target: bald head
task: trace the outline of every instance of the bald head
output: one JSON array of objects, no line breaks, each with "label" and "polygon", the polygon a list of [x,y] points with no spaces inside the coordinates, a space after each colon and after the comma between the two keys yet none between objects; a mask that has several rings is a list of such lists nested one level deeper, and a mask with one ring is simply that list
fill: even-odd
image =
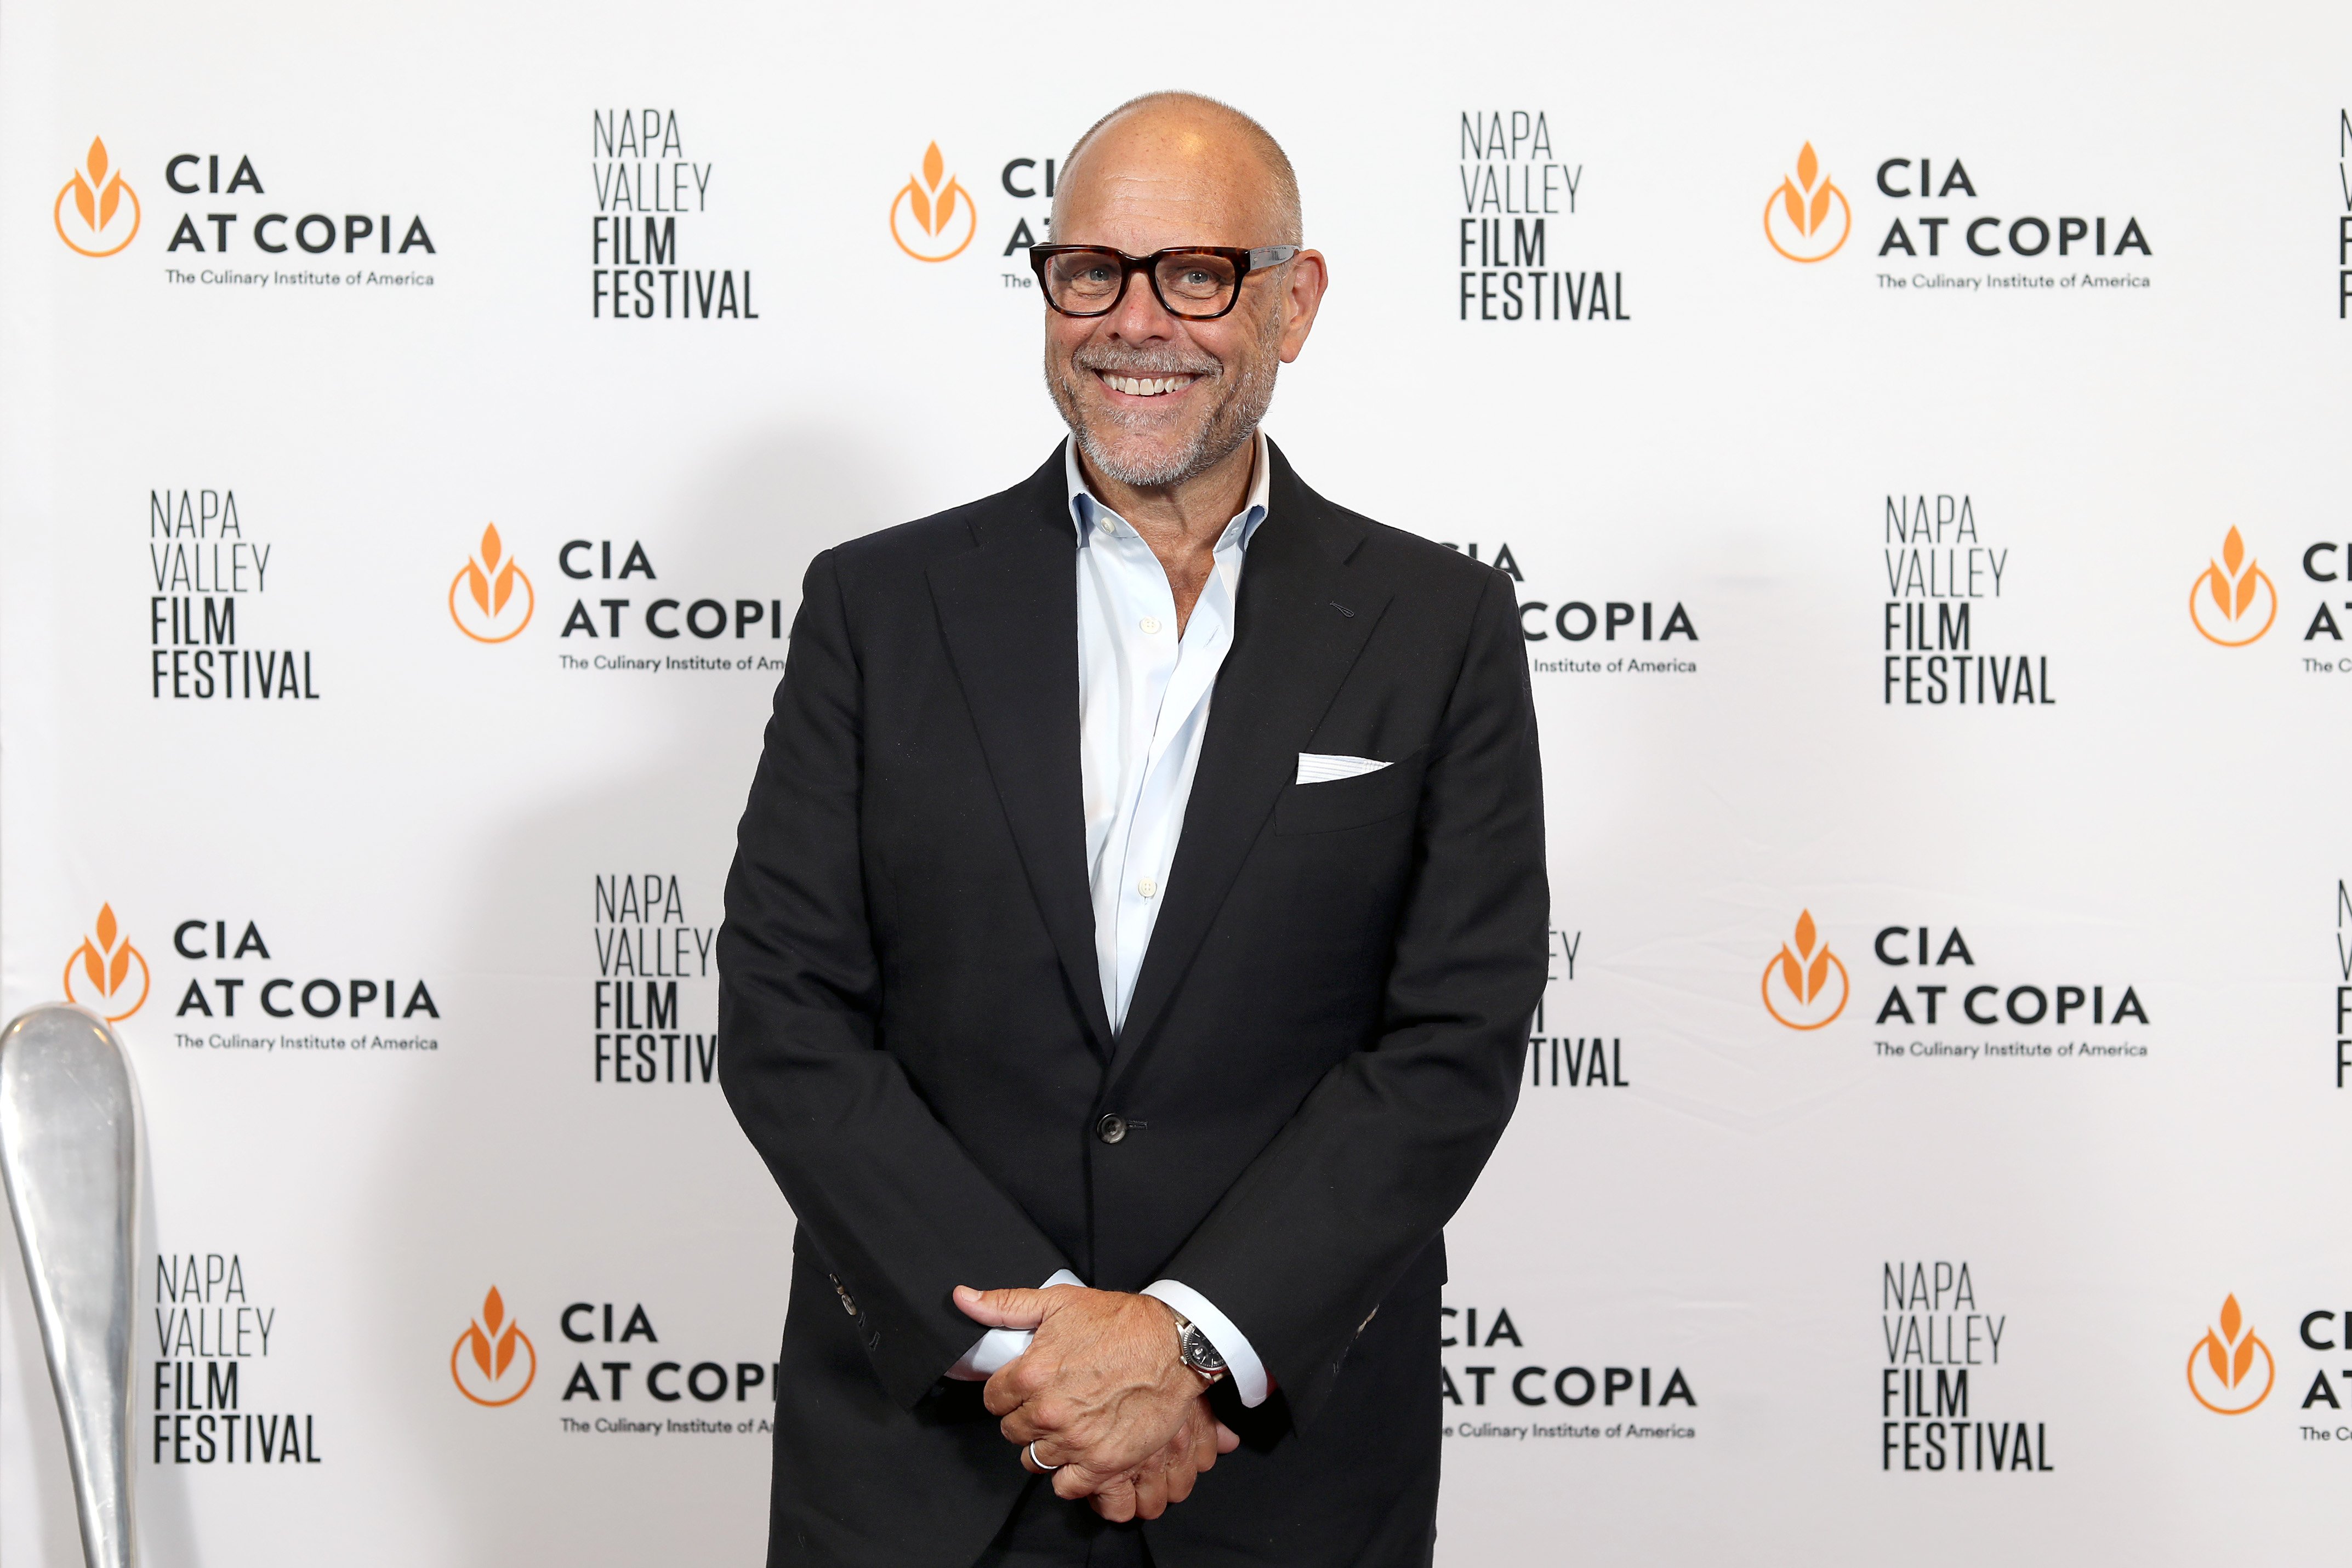
[{"label": "bald head", "polygon": [[1106,243],[1105,239],[1073,231],[1065,219],[1086,228],[1106,204],[1116,206],[1135,196],[1162,199],[1176,194],[1224,232],[1186,236],[1199,243],[1254,246],[1304,243],[1300,199],[1293,165],[1273,137],[1255,119],[1213,99],[1190,92],[1164,91],[1141,96],[1110,111],[1083,134],[1066,157],[1055,184],[1053,233],[1057,243]]},{"label": "bald head", "polygon": [[[1170,268],[1181,289],[1216,275],[1210,257],[1160,261],[1156,268],[1122,268],[1100,250],[1139,258],[1199,250],[1227,253],[1302,246],[1297,186],[1287,157],[1260,125],[1234,109],[1194,94],[1165,92],[1137,99],[1103,118],[1072,149],[1055,183],[1050,246],[1040,247],[1047,388],[1071,428],[1091,479],[1115,486],[1113,506],[1136,523],[1136,507],[1192,508],[1221,528],[1234,515],[1254,467],[1253,434],[1268,407],[1280,365],[1295,359],[1306,340],[1328,280],[1323,256],[1309,248],[1239,271],[1218,315],[1178,314],[1168,306],[1159,268]],[[1047,274],[1055,265],[1080,269],[1108,299],[1091,311],[1057,304]]]}]

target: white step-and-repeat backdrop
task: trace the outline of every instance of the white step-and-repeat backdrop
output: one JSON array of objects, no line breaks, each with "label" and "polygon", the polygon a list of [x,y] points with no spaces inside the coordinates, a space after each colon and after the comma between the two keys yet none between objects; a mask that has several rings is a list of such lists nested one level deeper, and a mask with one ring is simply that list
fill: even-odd
[{"label": "white step-and-repeat backdrop", "polygon": [[[2352,518],[2344,470],[2352,400],[2352,16],[2331,5],[1818,5],[1048,12],[946,5],[7,4],[0,9],[0,917],[7,1011],[65,995],[116,1020],[136,1061],[151,1149],[136,1343],[138,1506],[155,1564],[756,1563],[791,1220],[713,1082],[713,939],[734,823],[812,552],[1012,483],[1055,441],[1023,246],[1044,239],[1058,160],[1096,114],[1140,89],[1195,86],[1259,114],[1295,156],[1333,291],[1268,427],[1329,496],[1497,564],[1517,579],[1547,747],[1555,958],[1517,1120],[1453,1233],[1440,1563],[2314,1562],[2340,1552],[2352,1474],[2352,1261],[2338,1212],[2352,1170]],[[26,1567],[79,1562],[64,1459],[14,1248],[0,1319],[0,1556]]]}]

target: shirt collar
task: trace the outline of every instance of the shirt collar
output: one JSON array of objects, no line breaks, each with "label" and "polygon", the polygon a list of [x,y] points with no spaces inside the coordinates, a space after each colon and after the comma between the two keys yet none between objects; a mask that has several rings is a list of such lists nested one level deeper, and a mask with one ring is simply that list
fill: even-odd
[{"label": "shirt collar", "polygon": [[[1270,446],[1262,427],[1253,434],[1253,476],[1243,510],[1232,521],[1219,541],[1219,549],[1230,541],[1245,551],[1257,528],[1268,515],[1270,490]],[[1113,521],[1127,527],[1118,514],[1094,496],[1087,485],[1078,457],[1076,435],[1066,442],[1066,479],[1078,546],[1086,548],[1097,525]]]}]

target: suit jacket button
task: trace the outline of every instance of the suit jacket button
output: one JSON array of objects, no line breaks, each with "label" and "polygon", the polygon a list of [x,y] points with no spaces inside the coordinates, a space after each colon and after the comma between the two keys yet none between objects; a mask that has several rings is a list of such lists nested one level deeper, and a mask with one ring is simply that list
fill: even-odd
[{"label": "suit jacket button", "polygon": [[1129,1123],[1116,1113],[1106,1113],[1096,1124],[1095,1130],[1097,1136],[1106,1145],[1116,1145],[1122,1141],[1127,1134]]}]

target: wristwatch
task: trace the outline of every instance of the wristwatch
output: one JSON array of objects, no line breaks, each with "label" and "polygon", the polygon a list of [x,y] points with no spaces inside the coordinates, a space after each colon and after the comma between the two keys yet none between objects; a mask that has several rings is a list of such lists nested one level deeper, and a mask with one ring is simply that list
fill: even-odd
[{"label": "wristwatch", "polygon": [[1180,1362],[1212,1385],[1228,1376],[1227,1364],[1202,1331],[1186,1317],[1171,1309],[1178,1337]]}]

